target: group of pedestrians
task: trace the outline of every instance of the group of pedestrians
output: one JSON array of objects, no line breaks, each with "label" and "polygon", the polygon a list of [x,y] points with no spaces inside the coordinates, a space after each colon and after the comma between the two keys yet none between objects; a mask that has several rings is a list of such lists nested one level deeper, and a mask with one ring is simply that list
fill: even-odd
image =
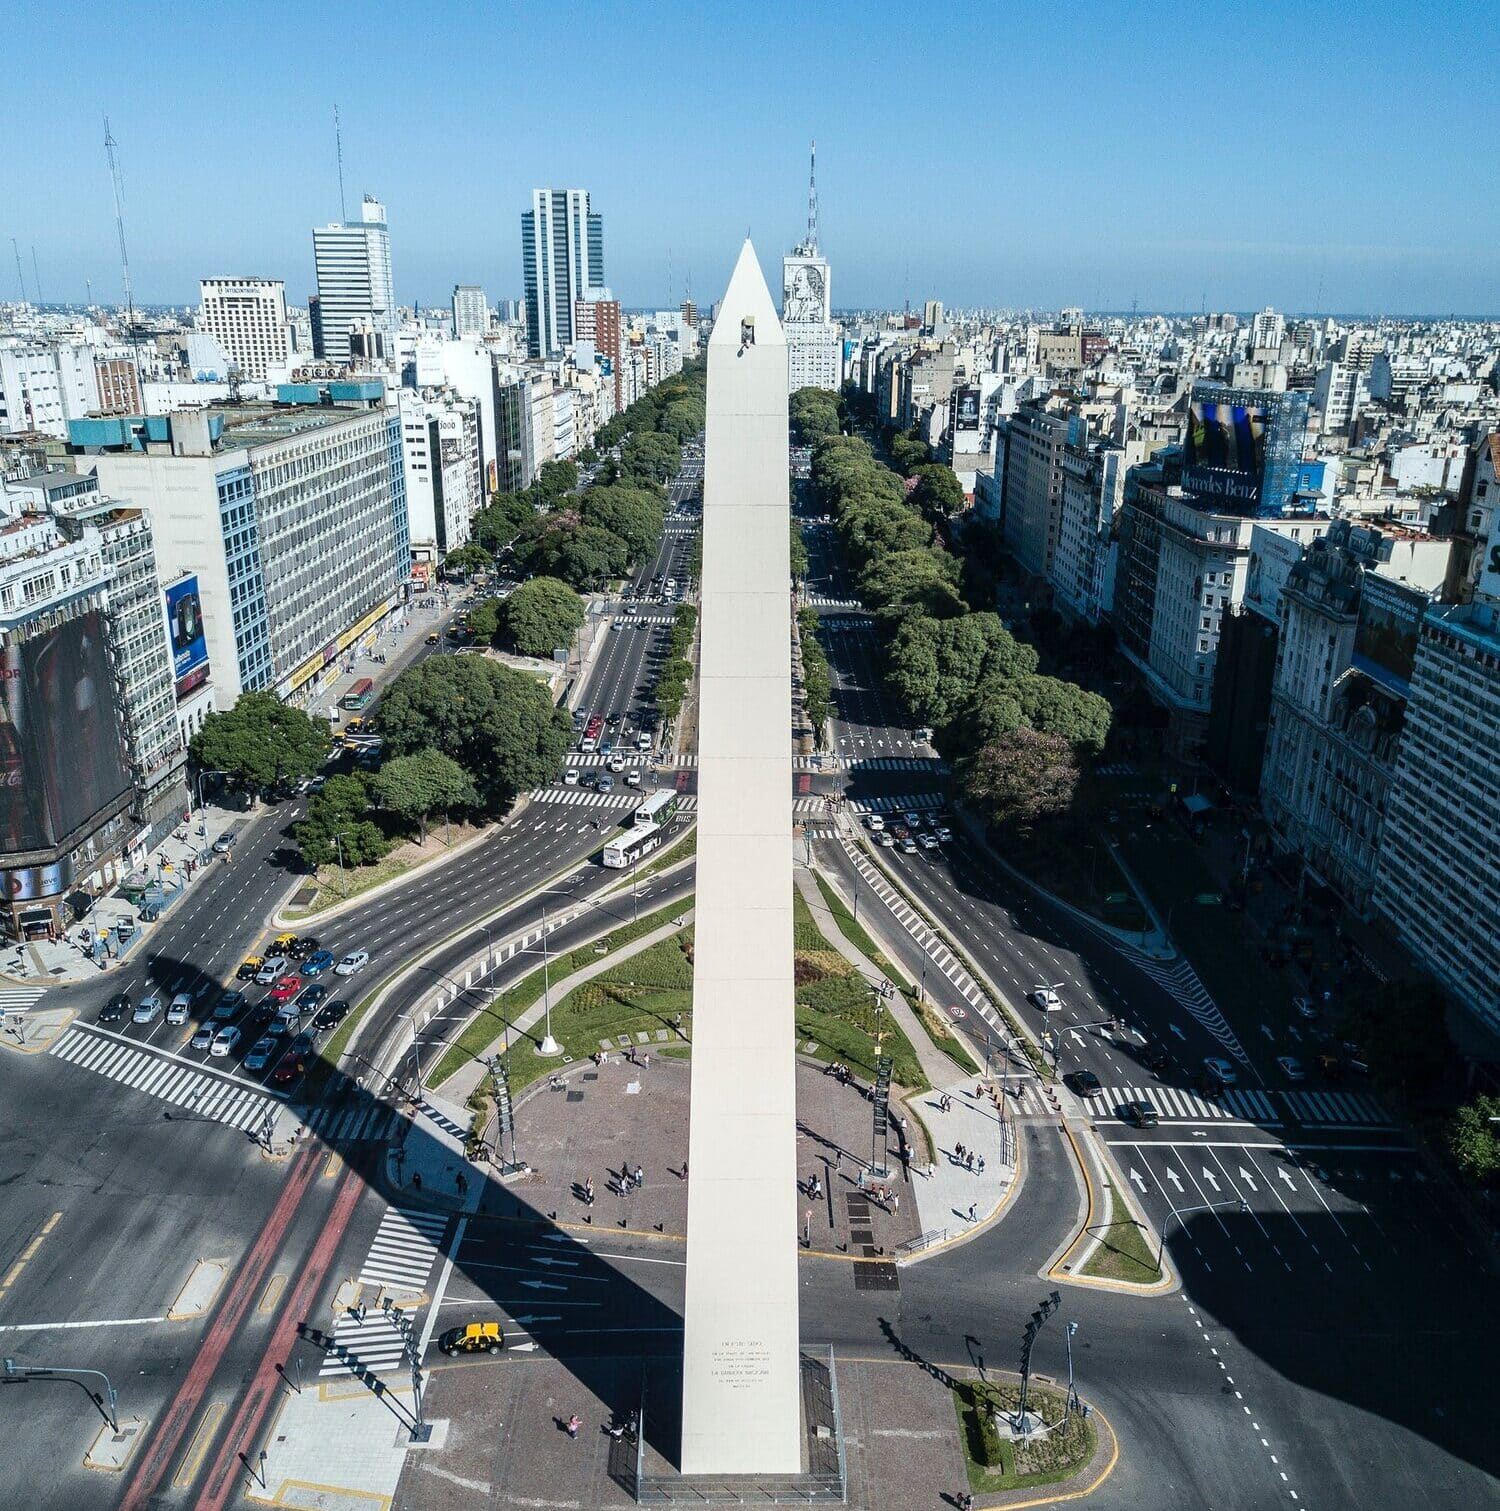
[{"label": "group of pedestrians", "polygon": [[985,1167],[984,1157],[960,1142],[956,1142],[954,1147],[953,1156],[955,1162],[967,1169],[971,1173],[982,1174]]}]

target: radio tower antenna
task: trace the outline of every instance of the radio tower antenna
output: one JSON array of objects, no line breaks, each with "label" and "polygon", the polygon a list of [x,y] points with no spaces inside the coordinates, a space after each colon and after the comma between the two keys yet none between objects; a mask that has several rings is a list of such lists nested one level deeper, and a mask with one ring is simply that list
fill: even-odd
[{"label": "radio tower antenna", "polygon": [[816,254],[818,249],[818,230],[817,226],[818,214],[815,168],[816,144],[813,140],[810,147],[810,169],[809,192],[808,223],[806,244],[809,254]]},{"label": "radio tower antenna", "polygon": [[340,198],[340,218],[342,223],[347,221],[342,150],[341,125],[337,103],[333,106],[335,122],[337,163]]},{"label": "radio tower antenna", "polygon": [[111,175],[118,238],[122,267],[122,279],[127,311],[127,337],[129,341],[138,385],[140,381],[140,370],[138,340],[133,304],[133,297],[123,219],[123,196],[122,181],[117,154],[117,144],[112,136],[107,114],[104,121],[106,135],[104,143]]},{"label": "radio tower antenna", "polygon": [[34,285],[38,308],[43,303],[36,249],[33,242],[31,249],[34,275]]},{"label": "radio tower antenna", "polygon": [[22,265],[16,238],[12,236],[12,243],[20,291],[20,300],[24,305],[27,301]]}]

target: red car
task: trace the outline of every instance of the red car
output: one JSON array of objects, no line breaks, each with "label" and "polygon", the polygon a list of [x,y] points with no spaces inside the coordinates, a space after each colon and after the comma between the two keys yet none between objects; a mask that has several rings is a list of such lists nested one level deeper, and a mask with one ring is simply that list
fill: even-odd
[{"label": "red car", "polygon": [[281,1058],[273,1071],[272,1080],[275,1085],[287,1085],[301,1077],[305,1069],[305,1063],[300,1051],[289,1050]]},{"label": "red car", "polygon": [[274,983],[269,992],[269,999],[279,1004],[286,1003],[296,996],[303,983],[299,975],[288,974],[282,977]]}]

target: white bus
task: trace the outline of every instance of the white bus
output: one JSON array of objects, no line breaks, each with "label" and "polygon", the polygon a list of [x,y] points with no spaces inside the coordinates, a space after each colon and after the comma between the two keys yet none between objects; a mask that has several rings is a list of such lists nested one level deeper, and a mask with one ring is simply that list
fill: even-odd
[{"label": "white bus", "polygon": [[648,827],[636,827],[624,832],[619,838],[609,843],[603,851],[602,862],[605,867],[620,869],[627,868],[662,844],[664,834],[659,827],[653,825]]},{"label": "white bus", "polygon": [[658,789],[640,803],[634,811],[633,822],[636,827],[657,826],[664,827],[676,816],[678,809],[678,793],[669,789]]}]

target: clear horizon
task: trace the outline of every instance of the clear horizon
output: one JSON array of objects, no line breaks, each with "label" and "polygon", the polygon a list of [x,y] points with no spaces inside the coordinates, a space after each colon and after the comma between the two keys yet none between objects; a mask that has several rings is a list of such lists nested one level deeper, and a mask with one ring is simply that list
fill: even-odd
[{"label": "clear horizon", "polygon": [[[59,12],[32,4],[12,17],[16,116],[50,122],[25,148],[25,177],[48,192],[15,197],[0,232],[20,253],[0,260],[0,297],[35,296],[34,245],[43,302],[96,303],[123,302],[102,116],[108,113],[121,160],[132,277],[139,304],[196,304],[198,278],[239,273],[282,278],[297,304],[312,286],[311,229],[340,215],[332,109],[341,111],[346,203],[369,191],[387,204],[398,300],[445,304],[455,283],[480,283],[492,299],[520,296],[520,218],[534,186],[585,186],[604,219],[607,281],[630,308],[717,299],[747,225],[768,268],[805,233],[808,141],[817,139],[820,233],[837,309],[918,307],[931,296],[952,307],[1175,311],[1281,309],[1393,318],[1492,318],[1500,276],[1500,161],[1482,146],[1467,74],[1451,65],[1457,36],[1470,56],[1490,56],[1500,35],[1497,15],[1393,3],[1357,3],[1337,15],[1281,0],[1260,6],[1249,46],[1210,48],[1196,6],[1127,3],[1091,15],[961,9],[936,15],[914,36],[903,8],[867,5],[855,30],[842,6],[771,3],[748,15],[664,2],[645,19],[628,7],[569,4],[515,14],[456,4],[427,13],[378,2],[364,11],[356,47],[338,11],[272,0],[252,13],[181,11],[117,33],[114,14],[91,2]],[[1373,103],[1371,60],[1376,51],[1401,58],[1401,91],[1381,95],[1379,164],[1363,168],[1338,122],[1351,94]],[[93,58],[98,106],[57,112],[54,90]],[[1435,171],[1434,120],[1455,122],[1459,148]],[[949,123],[937,118],[965,96],[974,103]]]}]

